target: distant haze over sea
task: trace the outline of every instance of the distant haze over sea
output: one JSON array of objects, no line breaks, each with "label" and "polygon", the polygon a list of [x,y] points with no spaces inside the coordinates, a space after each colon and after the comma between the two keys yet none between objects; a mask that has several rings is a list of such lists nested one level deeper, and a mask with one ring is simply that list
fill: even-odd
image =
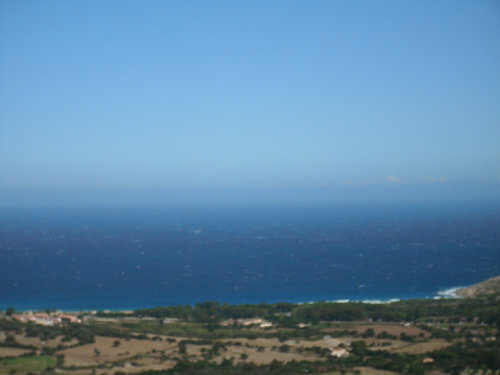
[{"label": "distant haze over sea", "polygon": [[319,205],[338,204],[342,205],[348,203],[352,205],[369,204],[378,202],[389,205],[427,202],[434,204],[461,204],[459,203],[500,205],[500,191],[498,182],[482,183],[449,182],[431,178],[417,182],[401,180],[393,176],[389,176],[384,179],[359,183],[348,183],[326,184],[322,186],[307,185],[288,186],[202,187],[140,187],[130,188],[78,187],[14,188],[0,187],[0,207],[39,206],[51,207],[56,206],[114,205],[137,206],[152,205],[156,206],[206,204],[214,205],[229,204],[286,204],[309,203]]},{"label": "distant haze over sea", "polygon": [[300,302],[323,300],[387,300],[395,298],[431,298],[444,289],[469,285],[499,274],[500,212],[498,203],[403,203],[391,204],[381,202],[369,204],[236,204],[140,206],[44,207],[5,207],[0,210],[0,308],[12,306],[18,309],[124,309],[162,305],[189,304],[210,300],[231,303],[251,303],[285,301]]}]

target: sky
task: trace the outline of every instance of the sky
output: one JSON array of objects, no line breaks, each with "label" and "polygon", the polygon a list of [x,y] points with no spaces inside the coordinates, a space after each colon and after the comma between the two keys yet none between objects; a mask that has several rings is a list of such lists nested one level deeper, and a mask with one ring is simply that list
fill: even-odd
[{"label": "sky", "polygon": [[76,202],[156,202],[209,200],[289,200],[438,199],[500,199],[500,1],[492,1],[160,1],[0,1],[0,204]]}]

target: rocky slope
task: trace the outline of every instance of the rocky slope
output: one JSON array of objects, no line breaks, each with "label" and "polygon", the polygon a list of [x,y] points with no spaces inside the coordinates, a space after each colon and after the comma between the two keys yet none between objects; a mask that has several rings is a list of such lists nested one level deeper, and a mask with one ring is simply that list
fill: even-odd
[{"label": "rocky slope", "polygon": [[469,287],[463,288],[456,291],[456,294],[467,298],[471,298],[483,295],[494,294],[500,294],[500,276],[496,276],[498,277],[491,278],[482,282],[478,284],[473,285]]}]

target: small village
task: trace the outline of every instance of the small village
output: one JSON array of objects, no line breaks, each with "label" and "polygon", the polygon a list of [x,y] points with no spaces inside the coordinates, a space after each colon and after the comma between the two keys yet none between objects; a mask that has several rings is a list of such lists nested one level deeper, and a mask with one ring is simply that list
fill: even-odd
[{"label": "small village", "polygon": [[68,313],[58,312],[51,313],[39,312],[35,312],[27,311],[27,312],[20,314],[13,315],[12,318],[18,322],[27,323],[31,322],[32,323],[45,326],[55,326],[63,324],[71,323],[76,324],[81,324],[83,321],[76,316]]}]

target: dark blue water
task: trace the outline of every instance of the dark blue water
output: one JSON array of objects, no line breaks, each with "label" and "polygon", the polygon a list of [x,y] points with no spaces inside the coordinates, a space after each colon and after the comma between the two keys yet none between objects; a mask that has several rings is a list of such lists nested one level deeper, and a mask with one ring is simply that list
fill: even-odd
[{"label": "dark blue water", "polygon": [[190,304],[210,300],[232,303],[288,301],[292,302],[347,299],[353,300],[432,297],[440,290],[473,284],[500,273],[500,210],[498,205],[449,204],[435,205],[410,204],[389,206],[369,205],[258,206],[127,208],[122,207],[39,209],[0,209],[0,308],[12,306],[18,309],[40,308],[87,309],[119,309],[178,304]]}]

